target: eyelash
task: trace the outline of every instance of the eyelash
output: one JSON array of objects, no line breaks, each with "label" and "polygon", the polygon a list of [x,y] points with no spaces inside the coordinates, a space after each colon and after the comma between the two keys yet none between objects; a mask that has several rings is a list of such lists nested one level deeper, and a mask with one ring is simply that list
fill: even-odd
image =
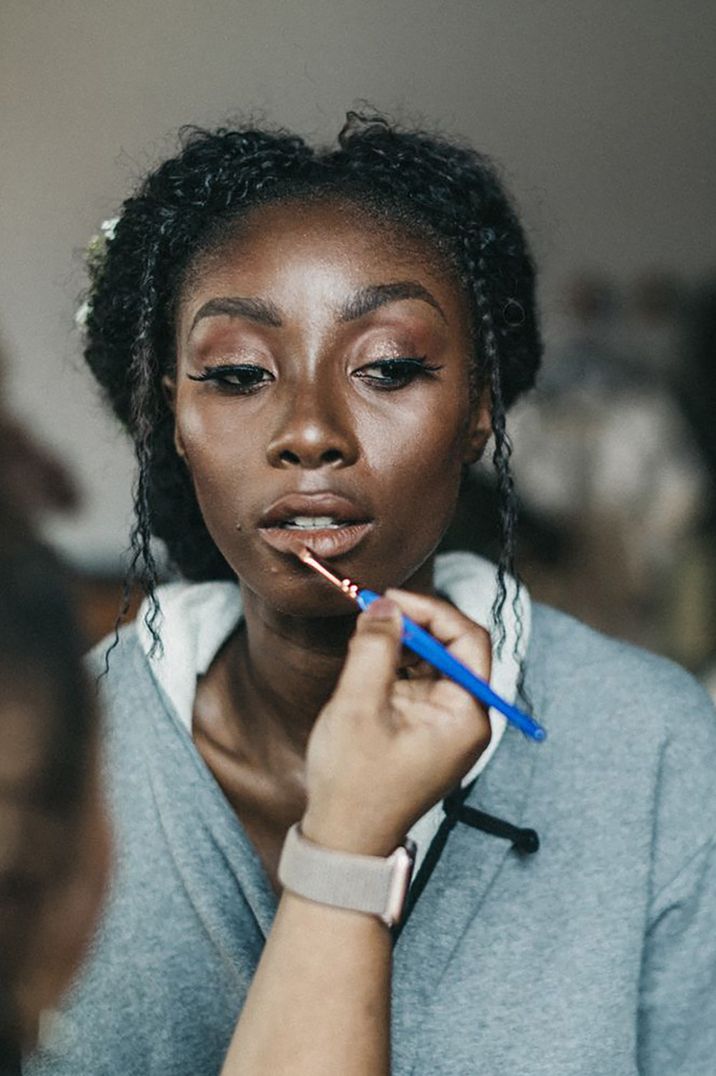
[{"label": "eyelash", "polygon": [[[391,359],[377,360],[360,368],[354,375],[382,391],[392,391],[405,387],[418,378],[430,377],[442,368],[437,365],[432,365],[427,363],[426,357],[406,357]],[[377,369],[393,377],[374,377],[364,371]]]},{"label": "eyelash", "polygon": [[[263,380],[263,375],[269,373],[264,368],[251,364],[224,364],[210,367],[205,367],[202,373],[198,375],[186,374],[190,380],[198,382],[214,382],[221,391],[238,395],[249,395],[257,391],[262,384],[268,383],[268,379]],[[243,384],[230,381],[229,376],[237,377],[246,376],[256,379]]]},{"label": "eyelash", "polygon": [[[358,369],[353,375],[380,391],[394,391],[409,385],[417,378],[430,377],[442,368],[440,366],[428,364],[425,357],[406,356],[397,358],[377,360]],[[190,380],[198,382],[214,382],[219,390],[226,393],[245,396],[253,394],[274,378],[262,367],[251,364],[223,364],[206,368],[198,375],[186,374]],[[243,384],[228,380],[230,377],[247,378]],[[365,371],[378,370],[386,376],[375,376]]]}]

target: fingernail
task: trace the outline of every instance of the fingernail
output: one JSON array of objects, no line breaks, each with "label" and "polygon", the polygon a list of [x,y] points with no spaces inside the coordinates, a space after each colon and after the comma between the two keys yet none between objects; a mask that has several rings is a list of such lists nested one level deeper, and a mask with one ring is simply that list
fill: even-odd
[{"label": "fingernail", "polygon": [[394,618],[398,609],[395,603],[385,597],[381,597],[370,604],[365,611],[364,615],[373,619],[386,620],[390,620]]}]

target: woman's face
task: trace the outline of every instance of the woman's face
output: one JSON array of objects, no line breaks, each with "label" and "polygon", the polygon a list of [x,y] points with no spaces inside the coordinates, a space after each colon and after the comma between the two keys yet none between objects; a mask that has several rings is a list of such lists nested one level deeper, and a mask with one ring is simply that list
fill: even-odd
[{"label": "woman's face", "polygon": [[345,600],[309,572],[294,555],[305,543],[337,571],[379,591],[391,584],[430,589],[432,555],[454,511],[463,465],[477,458],[489,434],[489,415],[469,391],[472,349],[466,305],[451,273],[428,247],[342,204],[323,203],[270,205],[253,211],[231,244],[198,265],[184,291],[178,317],[176,380],[167,382],[175,411],[176,446],[191,474],[200,508],[213,539],[244,585],[275,609],[305,616],[345,610]]}]

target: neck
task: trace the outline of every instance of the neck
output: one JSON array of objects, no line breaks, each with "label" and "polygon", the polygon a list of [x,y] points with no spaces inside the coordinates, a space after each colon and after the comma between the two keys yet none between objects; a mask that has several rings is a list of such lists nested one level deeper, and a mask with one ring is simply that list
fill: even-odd
[{"label": "neck", "polygon": [[265,748],[282,745],[303,758],[311,730],[318,714],[333,693],[344,662],[348,643],[354,628],[356,614],[304,621],[266,611],[254,595],[244,592],[244,629],[237,638],[229,679],[233,711],[250,715],[251,733],[265,743]]},{"label": "neck", "polygon": [[[346,657],[347,647],[355,625],[357,610],[346,615],[306,619],[282,614],[267,605],[254,593],[244,586],[242,593],[244,612],[243,627],[227,650],[227,684],[230,696],[230,708],[239,723],[243,739],[248,735],[258,756],[270,767],[272,758],[285,759],[286,751],[303,759],[310,734],[318,714],[334,692]],[[432,562],[428,564],[405,584],[406,588],[421,593],[432,593]]]}]

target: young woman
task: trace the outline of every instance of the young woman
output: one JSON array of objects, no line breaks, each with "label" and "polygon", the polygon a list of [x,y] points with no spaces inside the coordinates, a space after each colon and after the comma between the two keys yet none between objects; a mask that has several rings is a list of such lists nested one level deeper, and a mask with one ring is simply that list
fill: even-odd
[{"label": "young woman", "polygon": [[[518,596],[509,574],[514,516],[504,412],[533,383],[539,363],[533,268],[519,222],[491,166],[470,148],[351,115],[334,151],[314,152],[298,137],[254,129],[194,132],[125,204],[104,254],[95,253],[87,316],[87,360],[138,451],[134,546],[150,595],[144,617],[120,634],[104,677],[107,771],[116,834],[117,876],[95,953],[66,1014],[64,1039],[27,1071],[80,1076],[217,1073],[270,1074],[660,1073],[707,1074],[716,1055],[714,835],[716,728],[706,695],[682,672]],[[492,434],[505,544],[498,570],[466,553],[435,558],[466,468],[481,456]],[[537,745],[400,649],[399,609],[416,619],[505,695],[531,707],[550,735]],[[298,560],[304,544],[349,578],[389,596],[363,616]],[[161,537],[184,580],[155,590],[150,536]],[[400,895],[408,833],[417,843],[416,873],[404,908]]]}]

